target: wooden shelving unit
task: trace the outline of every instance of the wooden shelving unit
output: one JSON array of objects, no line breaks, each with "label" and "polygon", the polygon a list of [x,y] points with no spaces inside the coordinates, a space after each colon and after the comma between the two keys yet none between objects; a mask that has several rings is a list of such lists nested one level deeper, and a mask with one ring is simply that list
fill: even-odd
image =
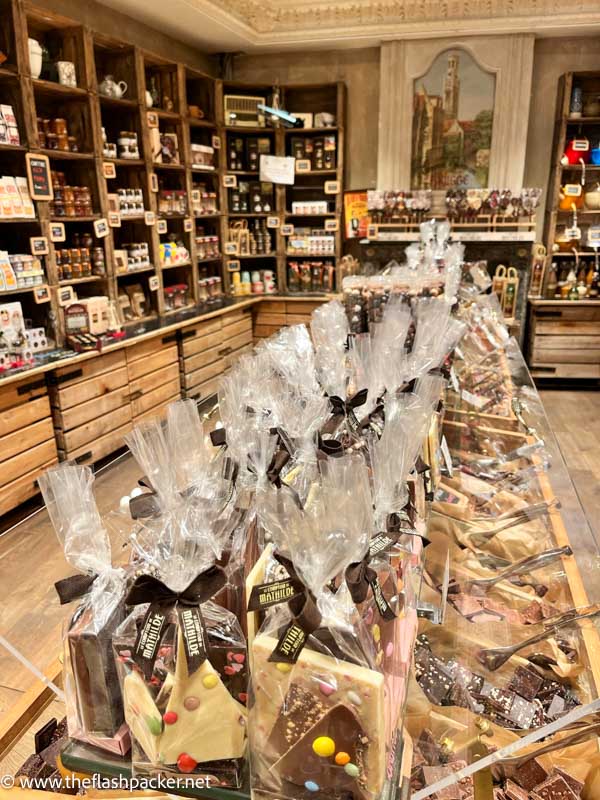
[{"label": "wooden shelving unit", "polygon": [[[248,221],[251,230],[255,220],[276,219],[278,227],[269,227],[274,247],[271,252],[261,255],[242,255],[233,253],[225,257],[224,276],[230,277],[229,261],[240,261],[242,271],[252,271],[252,267],[243,263],[250,260],[257,262],[253,266],[276,271],[278,291],[285,294],[291,292],[288,277],[288,262],[307,260],[333,263],[336,269],[335,292],[341,285],[338,264],[342,254],[342,232],[344,157],[345,85],[341,82],[327,84],[297,85],[287,84],[279,87],[281,107],[291,112],[328,113],[336,120],[336,126],[296,128],[222,125],[222,135],[224,140],[225,158],[221,168],[221,186],[228,176],[235,176],[237,183],[259,184],[259,170],[239,167],[231,168],[230,149],[236,138],[242,142],[241,159],[247,161],[248,140],[264,139],[270,143],[269,154],[280,156],[292,156],[292,138],[307,139],[312,143],[326,136],[334,136],[336,145],[335,166],[330,169],[318,169],[296,173],[294,186],[273,185],[273,204],[268,212],[233,211],[232,194],[236,189],[223,189],[223,210],[222,237],[224,242],[228,241],[231,222]],[[336,220],[337,228],[326,232],[334,236],[334,253],[289,255],[287,244],[289,237],[282,234],[281,225],[293,225],[295,229],[325,230],[325,220]],[[226,82],[220,88],[221,95],[262,96],[269,104],[273,86]],[[291,204],[295,200],[326,201],[329,205],[326,213],[293,214]],[[337,182],[337,191],[330,194],[325,192],[325,182]]]},{"label": "wooden shelving unit", "polygon": [[[269,102],[274,87],[225,82],[122,41],[94,31],[74,20],[38,7],[30,0],[0,0],[2,45],[9,58],[0,69],[0,100],[13,105],[22,142],[19,146],[0,145],[0,174],[25,176],[25,156],[28,151],[48,156],[52,170],[63,172],[68,185],[90,187],[93,213],[77,217],[56,215],[50,202],[36,202],[36,220],[8,219],[3,250],[28,253],[30,236],[47,236],[50,253],[44,257],[50,303],[37,306],[30,288],[0,294],[22,302],[24,313],[36,326],[43,326],[60,347],[65,343],[64,313],[58,294],[70,285],[80,299],[104,294],[117,303],[129,287],[137,287],[146,298],[142,315],[130,321],[135,325],[170,311],[163,290],[174,285],[187,285],[190,306],[204,299],[200,280],[220,277],[225,294],[231,291],[230,260],[239,260],[242,270],[271,269],[276,275],[279,294],[289,292],[288,264],[291,260],[330,261],[337,266],[342,253],[345,98],[344,83],[279,86],[281,106],[295,112],[332,114],[334,126],[293,129],[226,125],[223,99],[225,94],[261,95]],[[298,174],[294,187],[273,186],[269,211],[238,213],[233,210],[224,176],[251,183],[259,181],[258,169],[229,169],[228,144],[236,138],[269,140],[272,155],[291,156],[293,137],[305,137],[314,143],[326,135],[336,137],[336,164]],[[105,271],[82,278],[60,279],[56,251],[73,247],[73,234],[92,234],[94,246],[104,250]],[[145,211],[153,212],[155,222],[166,220],[167,233],[162,233],[142,215],[122,216],[120,227],[110,227],[106,238],[95,238],[94,221],[108,218],[114,207],[108,198],[120,188],[142,190]],[[335,237],[335,253],[289,256],[281,225],[320,230],[337,225],[329,233]],[[253,253],[236,256],[225,251],[231,225],[263,226],[274,217],[278,227],[268,227],[272,246],[262,255]],[[37,39],[48,48],[52,60],[68,60],[75,63],[77,86],[64,86],[46,64],[39,78],[33,78],[29,68],[28,37]],[[65,118],[70,134],[77,139],[77,151],[53,150],[38,138],[38,119]],[[179,163],[156,163],[152,150],[155,123],[160,131],[177,135]],[[148,245],[150,265],[126,271],[116,265],[115,252],[136,241]],[[116,142],[123,130],[137,133],[140,158],[104,157],[104,141]],[[156,187],[187,192],[187,214],[161,215]],[[190,260],[176,265],[161,264],[161,245],[172,235],[189,250]],[[328,213],[299,215],[290,213],[294,199],[320,199],[328,201]],[[194,144],[214,147],[213,170],[193,164]],[[103,96],[100,85],[107,74],[128,85],[121,98]],[[217,255],[204,255],[206,248],[196,245],[197,237],[216,237]],[[50,225],[63,222],[67,240],[50,243]],[[203,207],[217,209],[207,214],[193,212],[199,196]],[[325,182],[337,181],[336,193],[325,194]],[[105,178],[107,163],[114,166],[115,178]],[[152,107],[147,106],[147,93],[153,95]],[[334,290],[342,285],[338,273]]]},{"label": "wooden shelving unit", "polygon": [[600,72],[568,72],[559,79],[553,142],[553,155],[548,184],[544,231],[544,241],[548,252],[545,284],[542,288],[542,300],[532,300],[529,305],[528,344],[528,361],[534,377],[542,379],[600,378],[600,352],[588,330],[590,325],[595,327],[600,316],[600,302],[586,297],[583,301],[567,301],[547,296],[547,286],[551,262],[556,261],[560,272],[568,258],[579,266],[583,263],[587,271],[594,258],[594,253],[587,245],[587,231],[590,226],[600,225],[600,210],[589,209],[584,205],[576,211],[577,225],[581,231],[581,240],[573,240],[573,252],[552,252],[556,237],[573,224],[573,212],[559,208],[560,189],[566,184],[580,184],[585,170],[584,194],[599,178],[600,165],[562,164],[562,159],[569,142],[574,138],[588,138],[591,147],[596,147],[600,138],[600,116],[584,116],[574,119],[570,114],[571,96],[575,85],[582,88],[585,109],[586,96],[600,95]]}]

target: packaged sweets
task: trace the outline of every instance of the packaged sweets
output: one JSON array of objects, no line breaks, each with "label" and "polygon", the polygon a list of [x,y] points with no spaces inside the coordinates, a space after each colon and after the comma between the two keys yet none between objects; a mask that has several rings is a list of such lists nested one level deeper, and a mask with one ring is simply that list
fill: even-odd
[{"label": "packaged sweets", "polygon": [[126,576],[124,569],[112,568],[109,536],[101,520],[92,492],[93,474],[87,466],[63,464],[47,471],[39,480],[40,486],[51,520],[69,563],[83,573],[58,582],[56,586],[61,602],[80,601],[66,628],[64,644],[65,687],[69,736],[117,753],[127,752],[129,744],[117,674],[112,656],[111,639],[113,632],[126,616],[125,602]]},{"label": "packaged sweets", "polygon": [[[276,545],[276,558],[282,567],[280,580],[254,587],[249,606],[267,609],[265,619],[252,645],[252,700],[250,715],[252,789],[255,796],[308,797],[314,792],[358,798],[377,798],[386,780],[386,727],[383,671],[377,665],[380,634],[368,631],[352,598],[348,577],[356,590],[361,586],[370,587],[377,570],[368,571],[365,560],[372,531],[371,497],[366,468],[360,457],[351,455],[319,463],[319,475],[302,510],[288,488],[273,489],[263,503],[264,522]],[[381,597],[382,607],[396,616],[398,597]]]},{"label": "packaged sweets", "polygon": [[125,718],[132,733],[132,762],[134,773],[184,775],[205,779],[211,785],[239,787],[246,744],[246,706],[247,663],[245,638],[236,616],[215,601],[226,596],[231,575],[237,574],[220,565],[226,557],[231,535],[228,512],[231,499],[231,481],[219,459],[211,460],[205,448],[199,418],[191,401],[181,401],[170,406],[166,429],[156,419],[135,427],[127,442],[153,488],[154,513],[141,519],[142,530],[137,535],[137,548],[144,556],[126,599],[133,610],[113,636],[114,652],[122,688]]}]

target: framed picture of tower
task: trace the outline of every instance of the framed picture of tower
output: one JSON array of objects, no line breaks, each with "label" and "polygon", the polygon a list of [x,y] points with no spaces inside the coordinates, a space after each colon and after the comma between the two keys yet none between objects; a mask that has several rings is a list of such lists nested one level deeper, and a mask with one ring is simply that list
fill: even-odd
[{"label": "framed picture of tower", "polygon": [[488,186],[496,81],[495,74],[482,68],[468,51],[457,48],[442,51],[435,59],[426,73],[415,79],[413,85],[413,116],[412,133],[411,188],[418,189],[447,190],[451,188],[476,188]]}]

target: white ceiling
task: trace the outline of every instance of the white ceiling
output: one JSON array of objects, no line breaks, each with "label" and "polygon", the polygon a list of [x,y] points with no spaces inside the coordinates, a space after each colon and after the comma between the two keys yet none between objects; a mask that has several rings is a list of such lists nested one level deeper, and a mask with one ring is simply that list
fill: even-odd
[{"label": "white ceiling", "polygon": [[154,27],[206,52],[258,52],[272,50],[365,46],[379,43],[387,39],[474,35],[484,32],[492,34],[534,32],[539,36],[587,35],[600,32],[600,0],[168,0],[99,0],[104,4]]}]

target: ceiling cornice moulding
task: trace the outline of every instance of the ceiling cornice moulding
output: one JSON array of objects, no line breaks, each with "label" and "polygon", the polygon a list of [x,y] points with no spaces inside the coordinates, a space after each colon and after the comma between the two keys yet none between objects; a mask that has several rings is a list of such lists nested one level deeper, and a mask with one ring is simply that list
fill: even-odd
[{"label": "ceiling cornice moulding", "polygon": [[367,40],[372,41],[396,38],[429,38],[443,36],[467,36],[480,34],[484,30],[489,35],[525,32],[541,35],[591,33],[600,28],[600,3],[596,0],[474,0],[334,0],[328,2],[292,0],[188,0],[189,4],[230,30],[242,35],[251,47],[268,49],[285,45],[306,45],[306,41],[323,42]]}]

